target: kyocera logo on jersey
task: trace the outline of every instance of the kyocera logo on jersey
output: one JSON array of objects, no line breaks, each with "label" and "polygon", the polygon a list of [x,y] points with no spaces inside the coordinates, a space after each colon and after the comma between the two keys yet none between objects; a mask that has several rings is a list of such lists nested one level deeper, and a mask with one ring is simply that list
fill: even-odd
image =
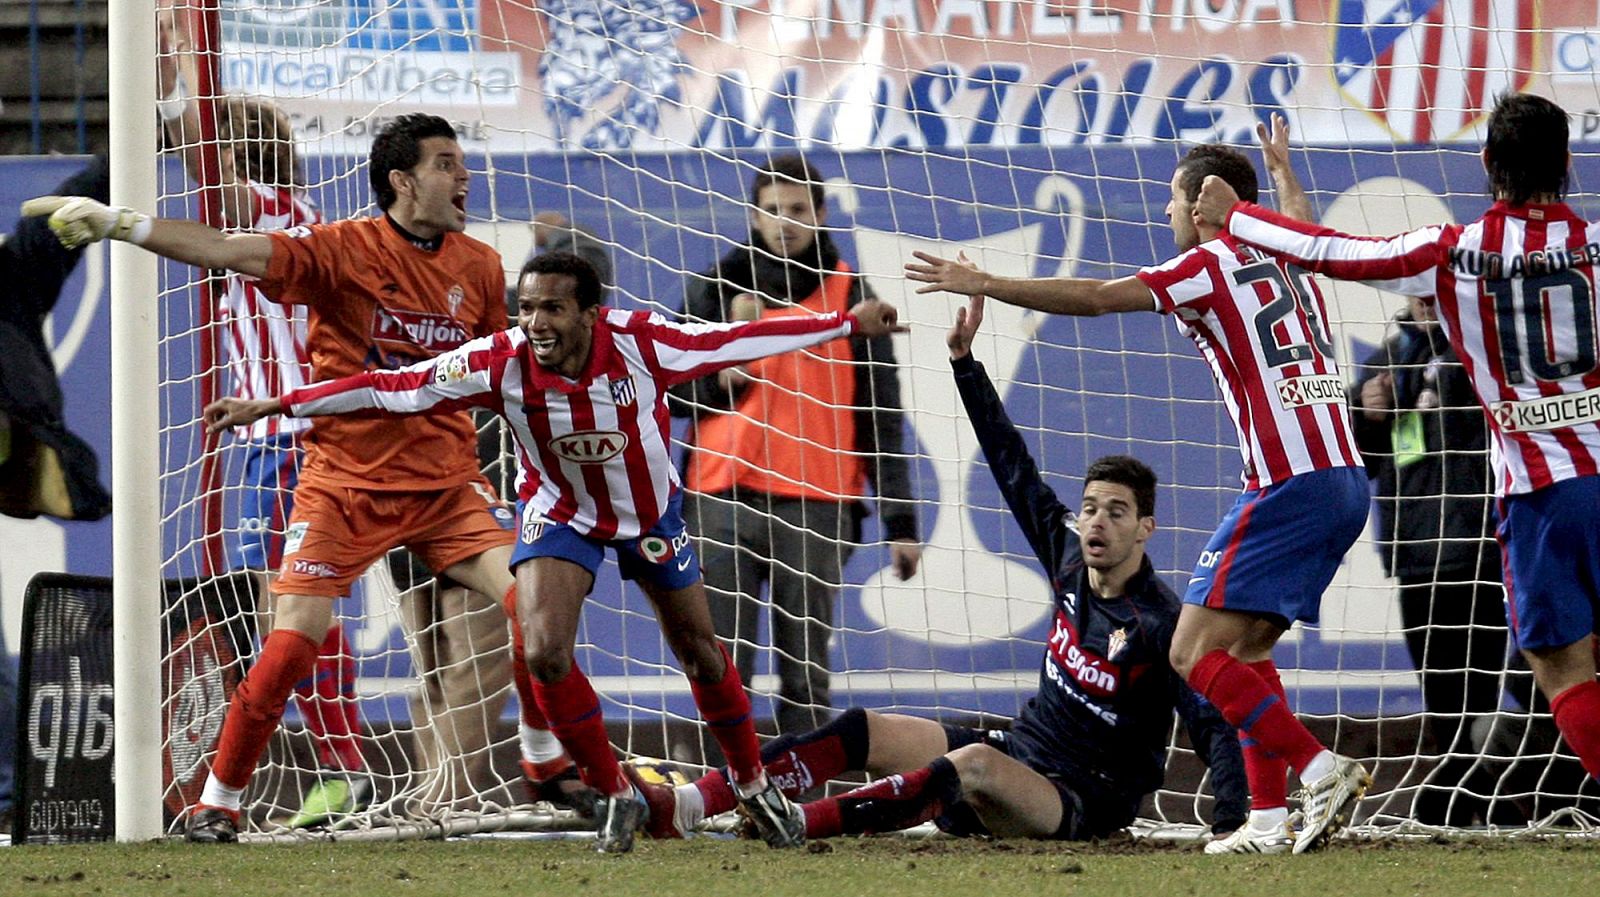
[{"label": "kyocera logo on jersey", "polygon": [[455,348],[470,339],[470,334],[460,322],[448,315],[401,310],[393,310],[379,307],[375,310],[371,334],[375,340],[401,343],[435,351],[445,351]]},{"label": "kyocera logo on jersey", "polygon": [[1338,375],[1324,374],[1293,377],[1281,381],[1276,387],[1281,406],[1286,409],[1292,409],[1314,404],[1343,404],[1346,400],[1346,393],[1344,383]]},{"label": "kyocera logo on jersey", "polygon": [[1048,650],[1057,663],[1071,674],[1085,690],[1098,696],[1114,694],[1118,685],[1118,675],[1116,671],[1103,665],[1110,662],[1094,653],[1080,648],[1076,631],[1069,620],[1058,611],[1053,632],[1048,643]]},{"label": "kyocera logo on jersey", "polygon": [[565,460],[580,464],[597,464],[606,462],[622,453],[629,443],[628,435],[617,431],[601,430],[586,430],[571,433],[552,439],[549,444],[549,449]]}]

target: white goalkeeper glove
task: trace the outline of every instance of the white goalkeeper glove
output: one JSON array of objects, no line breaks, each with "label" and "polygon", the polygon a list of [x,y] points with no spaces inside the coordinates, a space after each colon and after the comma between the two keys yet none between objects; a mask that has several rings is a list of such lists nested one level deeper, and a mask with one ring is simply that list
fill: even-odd
[{"label": "white goalkeeper glove", "polygon": [[87,197],[61,196],[42,196],[25,201],[20,209],[23,216],[49,215],[48,225],[64,247],[74,249],[89,243],[109,238],[140,244],[148,237],[151,227],[149,216],[127,208],[113,208]]}]

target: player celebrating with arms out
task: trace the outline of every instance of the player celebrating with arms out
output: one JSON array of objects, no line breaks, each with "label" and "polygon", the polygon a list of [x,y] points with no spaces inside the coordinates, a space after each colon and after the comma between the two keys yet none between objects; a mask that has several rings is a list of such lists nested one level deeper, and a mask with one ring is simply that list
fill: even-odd
[{"label": "player celebrating with arms out", "polygon": [[804,817],[763,771],[748,697],[727,652],[714,634],[698,564],[683,521],[681,484],[668,450],[667,388],[727,367],[857,334],[874,338],[897,330],[895,309],[877,301],[862,302],[852,311],[733,324],[681,325],[648,313],[601,308],[601,283],[592,265],[569,253],[549,253],[526,263],[518,283],[519,327],[465,344],[432,360],[394,371],[371,371],[264,400],[223,399],[206,409],[213,429],[244,425],[268,414],[337,415],[381,410],[394,414],[421,414],[474,406],[493,409],[508,421],[519,445],[519,536],[511,561],[517,580],[517,616],[540,706],[590,786],[601,792],[597,847],[602,852],[627,852],[647,818],[647,804],[625,775],[608,741],[597,696],[573,657],[580,612],[607,547],[615,551],[623,577],[636,580],[657,611],[662,630],[689,679],[696,704],[728,760],[741,807],[772,847],[798,845],[804,841]]},{"label": "player celebrating with arms out", "polygon": [[1600,493],[1600,314],[1595,280],[1600,266],[1600,223],[1584,222],[1563,200],[1571,161],[1567,114],[1552,101],[1525,93],[1501,95],[1491,113],[1482,157],[1495,203],[1473,224],[1431,226],[1390,238],[1357,237],[1283,218],[1255,206],[1231,185],[1206,178],[1196,212],[1208,227],[1225,226],[1233,238],[1337,279],[1352,280],[1433,303],[1443,328],[1489,417],[1506,594],[1512,632],[1553,712],[1559,730],[1591,776],[1600,779],[1600,684],[1596,680],[1593,635],[1600,610],[1600,528],[1594,524]]},{"label": "player celebrating with arms out", "polygon": [[[946,338],[959,393],[996,483],[1053,586],[1054,628],[1043,656],[1038,690],[1007,731],[947,725],[919,717],[852,708],[816,730],[769,741],[761,753],[769,776],[795,795],[855,769],[890,778],[804,806],[808,837],[888,832],[933,820],[950,834],[1078,840],[1108,836],[1132,823],[1144,798],[1162,785],[1174,709],[1183,720],[1198,754],[1210,766],[1216,799],[1215,830],[1231,833],[1245,821],[1246,781],[1235,731],[1174,673],[1167,657],[1180,602],[1156,574],[1144,548],[1155,527],[1156,475],[1139,460],[1124,456],[1100,457],[1085,471],[1081,510],[1073,513],[1046,483],[981,363],[969,351],[982,320],[984,299],[976,295],[958,315]],[[733,794],[720,770],[682,786],[642,785],[652,805],[649,831],[654,837],[681,838],[706,817],[733,809]]]},{"label": "player celebrating with arms out", "polygon": [[[504,327],[504,274],[495,250],[464,235],[469,174],[452,126],[437,116],[414,114],[396,118],[374,139],[368,176],[382,215],[261,233],[226,233],[194,221],[156,218],[82,197],[42,197],[23,204],[24,215],[48,214],[50,226],[68,247],[106,238],[126,240],[168,258],[209,269],[225,269],[250,278],[268,299],[309,306],[308,350],[315,380],[417,362]],[[243,794],[296,683],[309,675],[333,617],[333,601],[385,551],[405,543],[433,569],[482,594],[497,598],[511,594],[514,582],[507,571],[513,535],[493,490],[478,471],[475,431],[467,414],[451,414],[414,421],[328,418],[315,422],[309,434],[279,575],[271,586],[276,599],[273,629],[231,701],[203,796],[187,822],[190,841],[235,842]],[[543,731],[546,770],[561,764],[560,743]],[[536,730],[547,728],[530,697],[523,697],[523,718]]]},{"label": "player celebrating with arms out", "polygon": [[[1251,820],[1230,838],[1207,845],[1210,852],[1301,852],[1317,848],[1344,823],[1371,779],[1360,765],[1325,748],[1292,713],[1270,652],[1293,620],[1316,623],[1323,591],[1365,525],[1369,494],[1345,407],[1345,393],[1325,325],[1323,298],[1307,275],[1248,250],[1193,218],[1192,205],[1206,176],[1219,176],[1253,199],[1258,191],[1255,169],[1242,154],[1217,144],[1191,148],[1173,174],[1167,216],[1181,254],[1168,262],[1113,281],[1078,278],[1007,278],[988,274],[969,263],[916,253],[921,262],[906,265],[909,278],[927,284],[917,291],[981,295],[1049,313],[1092,316],[1112,312],[1153,311],[1172,315],[1209,362],[1237,431],[1244,462],[1244,491],[1208,543],[1190,581],[1172,643],[1171,664],[1241,732],[1252,796]],[[1267,149],[1270,169],[1284,197],[1306,208],[1287,161],[1287,129],[1278,117]],[[1302,831],[1291,831],[1286,801],[1285,763],[1295,768],[1305,786]],[[1286,568],[1289,556],[1304,560]]]}]

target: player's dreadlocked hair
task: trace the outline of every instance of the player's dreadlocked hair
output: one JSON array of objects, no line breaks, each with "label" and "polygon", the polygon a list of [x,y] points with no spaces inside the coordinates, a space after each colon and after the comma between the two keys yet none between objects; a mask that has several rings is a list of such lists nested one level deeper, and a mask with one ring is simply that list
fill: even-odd
[{"label": "player's dreadlocked hair", "polygon": [[1085,474],[1085,486],[1092,482],[1106,482],[1125,486],[1133,492],[1138,516],[1143,517],[1154,517],[1155,508],[1157,477],[1147,465],[1135,458],[1123,455],[1103,456],[1091,463]]},{"label": "player's dreadlocked hair", "polygon": [[1256,169],[1240,151],[1221,144],[1206,144],[1192,147],[1179,162],[1180,179],[1179,184],[1189,202],[1197,200],[1205,177],[1215,174],[1230,185],[1242,201],[1256,202],[1259,192]]},{"label": "player's dreadlocked hair", "polygon": [[818,171],[802,156],[797,153],[772,157],[758,172],[752,183],[750,201],[752,205],[759,205],[759,194],[762,189],[773,184],[797,184],[808,187],[811,193],[813,208],[819,212],[825,206],[825,195],[824,180]]},{"label": "player's dreadlocked hair", "polygon": [[410,171],[421,161],[421,142],[430,137],[458,138],[455,129],[444,118],[424,113],[410,113],[396,118],[378,132],[371,147],[369,171],[370,184],[380,209],[388,210],[398,197],[388,179],[391,171]]},{"label": "player's dreadlocked hair", "polygon": [[1540,194],[1566,195],[1568,183],[1568,151],[1569,129],[1567,114],[1555,102],[1530,94],[1508,93],[1499,96],[1489,119],[1485,148],[1491,195],[1515,205],[1525,204]]},{"label": "player's dreadlocked hair", "polygon": [[230,147],[237,173],[251,182],[276,186],[303,187],[303,177],[298,156],[295,150],[290,118],[267,99],[229,94],[222,102],[218,117],[217,139],[222,145]]},{"label": "player's dreadlocked hair", "polygon": [[602,282],[594,266],[580,256],[566,252],[547,252],[529,259],[524,265],[518,277],[519,286],[525,278],[532,274],[565,275],[572,277],[576,283],[575,295],[580,310],[598,305],[602,297]]}]

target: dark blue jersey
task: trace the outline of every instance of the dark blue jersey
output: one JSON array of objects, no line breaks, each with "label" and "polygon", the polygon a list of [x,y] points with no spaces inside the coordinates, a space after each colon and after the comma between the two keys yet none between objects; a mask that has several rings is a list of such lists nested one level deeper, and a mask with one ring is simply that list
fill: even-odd
[{"label": "dark blue jersey", "polygon": [[1181,715],[1197,751],[1211,768],[1218,829],[1231,829],[1244,819],[1249,798],[1237,734],[1213,707],[1187,685],[1170,666],[1168,654],[1181,603],[1171,589],[1155,575],[1148,557],[1119,598],[1101,598],[1092,590],[1072,512],[1046,484],[982,366],[969,355],[952,361],[958,388],[988,464],[1004,498],[1051,581],[1055,608],[1043,659],[1038,693],[1029,700],[1011,729],[1012,754],[1036,770],[1108,797],[1120,795],[1136,802],[1162,785],[1173,712]]}]

